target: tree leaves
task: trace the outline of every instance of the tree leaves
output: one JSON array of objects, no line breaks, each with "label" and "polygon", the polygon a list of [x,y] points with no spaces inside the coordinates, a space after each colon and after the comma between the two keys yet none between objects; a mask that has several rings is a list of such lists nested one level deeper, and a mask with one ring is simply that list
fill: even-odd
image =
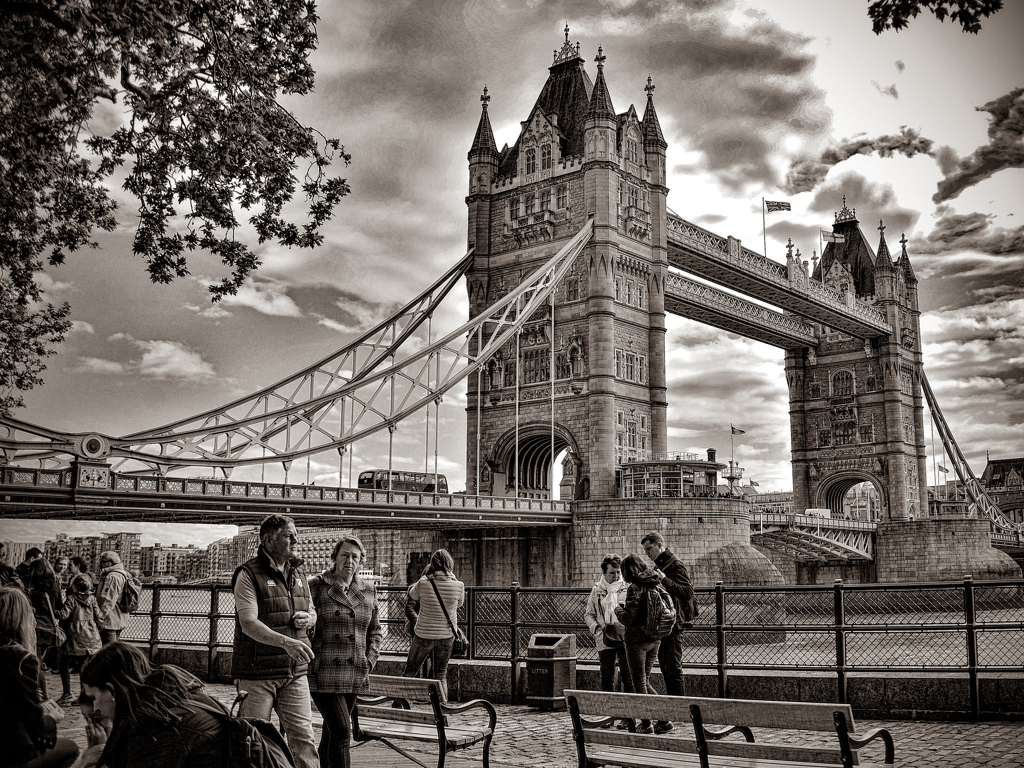
[{"label": "tree leaves", "polygon": [[981,30],[981,20],[1002,9],[1004,0],[877,0],[869,5],[868,14],[873,22],[873,30],[877,35],[889,29],[899,30],[907,27],[911,18],[916,18],[922,9],[931,11],[939,21],[944,21],[948,16],[952,22],[960,22],[964,32],[976,34]]},{"label": "tree leaves", "polygon": [[[220,258],[228,273],[210,288],[212,301],[235,292],[261,263],[239,231],[246,220],[261,244],[274,240],[284,246],[314,247],[322,241],[320,230],[349,189],[346,180],[328,175],[331,164],[351,161],[340,142],[298,122],[278,101],[280,94],[309,94],[315,81],[308,58],[317,43],[315,4],[309,0],[46,0],[3,4],[0,13],[0,208],[7,213],[0,223],[3,350],[20,345],[29,353],[40,338],[58,344],[56,311],[30,310],[41,298],[37,278],[44,259],[56,265],[81,248],[95,245],[95,230],[111,230],[118,224],[107,184],[118,174],[124,174],[123,186],[138,202],[133,252],[144,259],[152,281],[163,284],[189,274],[188,255],[202,249]],[[128,116],[124,124],[108,134],[92,134],[95,109],[101,99],[121,104]],[[303,221],[289,221],[284,209],[300,192],[306,213]],[[13,330],[16,323],[26,323],[25,334]]]}]

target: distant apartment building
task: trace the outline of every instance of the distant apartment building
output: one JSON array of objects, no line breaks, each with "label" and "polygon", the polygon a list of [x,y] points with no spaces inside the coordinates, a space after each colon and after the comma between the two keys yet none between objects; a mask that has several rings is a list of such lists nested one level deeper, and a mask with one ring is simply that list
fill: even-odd
[{"label": "distant apartment building", "polygon": [[63,533],[58,534],[56,539],[47,541],[42,547],[46,558],[51,562],[58,556],[82,557],[88,565],[89,572],[98,575],[100,554],[105,551],[114,551],[118,553],[125,568],[131,571],[141,571],[141,533],[117,532],[115,533],[105,533],[98,536],[70,537]]},{"label": "distant apartment building", "polygon": [[185,560],[189,554],[199,551],[194,544],[179,547],[176,543],[166,546],[158,543],[152,546],[145,546],[140,548],[140,569],[144,577],[158,579],[163,579],[170,577],[180,581],[184,568]]},{"label": "distant apartment building", "polygon": [[1004,459],[987,459],[987,465],[981,477],[981,481],[990,497],[997,504],[1004,515],[1014,523],[1024,522],[1024,457]]},{"label": "distant apartment building", "polygon": [[22,542],[17,542],[8,540],[4,540],[5,554],[7,564],[13,567],[24,561],[26,552],[32,548],[38,548],[45,551],[44,544],[40,543]]}]

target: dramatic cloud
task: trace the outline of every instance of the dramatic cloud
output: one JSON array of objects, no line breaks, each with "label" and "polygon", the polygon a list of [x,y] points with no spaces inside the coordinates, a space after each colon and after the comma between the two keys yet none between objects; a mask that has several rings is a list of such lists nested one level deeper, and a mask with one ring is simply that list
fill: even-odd
[{"label": "dramatic cloud", "polygon": [[992,216],[976,212],[962,215],[955,214],[949,206],[939,206],[938,211],[940,217],[931,233],[925,237],[915,239],[912,244],[913,253],[926,254],[958,253],[964,251],[974,251],[993,255],[1014,254],[1024,254],[1024,226],[1013,229],[1008,229],[991,226]]},{"label": "dramatic cloud", "polygon": [[[844,197],[849,208],[857,212],[862,226],[866,231],[869,242],[877,242],[877,233],[873,231],[877,226],[879,218],[886,224],[890,248],[897,248],[891,244],[899,240],[899,233],[913,231],[920,213],[901,206],[897,201],[895,192],[889,184],[871,182],[858,173],[848,172],[832,179],[817,188],[807,208],[808,212],[817,212],[833,215],[841,209]],[[832,221],[828,221],[823,228],[829,229]]]},{"label": "dramatic cloud", "polygon": [[955,162],[948,171],[945,167],[946,178],[939,182],[937,191],[932,199],[937,203],[956,198],[963,190],[991,176],[998,171],[1008,168],[1024,167],[1024,88],[1017,88],[1009,93],[975,109],[990,113],[991,117],[988,130],[989,144],[978,148],[969,156]]},{"label": "dramatic cloud", "polygon": [[921,136],[919,132],[906,126],[901,126],[899,135],[885,135],[873,138],[860,137],[844,140],[827,148],[816,158],[802,158],[794,162],[787,175],[784,189],[791,194],[814,190],[825,178],[829,170],[834,166],[858,154],[867,155],[876,154],[883,158],[892,156],[897,153],[909,157],[921,154],[932,154],[933,141]]}]

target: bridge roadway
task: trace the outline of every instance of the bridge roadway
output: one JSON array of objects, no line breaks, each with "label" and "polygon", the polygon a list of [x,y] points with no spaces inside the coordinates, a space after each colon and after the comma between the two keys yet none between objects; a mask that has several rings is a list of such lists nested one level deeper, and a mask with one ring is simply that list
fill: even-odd
[{"label": "bridge roadway", "polygon": [[371,526],[381,528],[421,528],[547,527],[570,526],[573,520],[569,503],[561,501],[374,490],[237,481],[208,478],[180,478],[111,473],[95,487],[74,486],[74,469],[32,469],[6,466],[0,469],[0,516],[26,519],[124,520],[236,524],[257,524],[270,513],[287,514],[302,526],[334,527]]},{"label": "bridge roadway", "polygon": [[673,266],[801,316],[819,322],[845,334],[864,339],[891,334],[892,330],[882,312],[849,293],[844,295],[814,280],[808,279],[801,274],[790,276],[789,268],[741,246],[738,240],[724,238],[676,216],[668,215],[669,264]]}]

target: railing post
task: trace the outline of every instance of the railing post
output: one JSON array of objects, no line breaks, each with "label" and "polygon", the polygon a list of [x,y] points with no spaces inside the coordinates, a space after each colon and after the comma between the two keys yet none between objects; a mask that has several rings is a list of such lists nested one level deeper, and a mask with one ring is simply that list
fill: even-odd
[{"label": "railing post", "polygon": [[847,703],[847,650],[846,643],[848,628],[845,621],[845,605],[843,585],[842,579],[836,579],[834,583],[834,612],[836,655],[837,685],[837,701],[842,704]]},{"label": "railing post", "polygon": [[972,716],[975,722],[980,721],[980,692],[979,687],[977,637],[975,594],[972,575],[964,575],[964,607],[966,623],[967,657]]},{"label": "railing post", "polygon": [[519,621],[519,594],[520,586],[518,582],[512,582],[511,589],[511,637],[510,641],[511,651],[511,700],[513,704],[519,704],[519,648],[518,643]]},{"label": "railing post", "polygon": [[155,582],[152,586],[152,594],[150,614],[150,625],[149,657],[151,662],[155,664],[157,661],[157,655],[159,648],[160,599],[161,585]]},{"label": "railing post", "polygon": [[207,682],[213,683],[215,679],[214,675],[216,666],[219,604],[219,589],[215,583],[211,588],[211,593],[209,623],[208,653],[207,670]]},{"label": "railing post", "polygon": [[475,641],[476,637],[475,624],[475,602],[477,593],[475,587],[466,587],[469,594],[466,604],[466,608],[467,614],[466,619],[468,646],[467,659],[475,659]]},{"label": "railing post", "polygon": [[718,698],[725,698],[727,694],[727,651],[725,637],[725,595],[723,582],[719,581],[715,585],[716,605],[716,635],[718,678]]}]

